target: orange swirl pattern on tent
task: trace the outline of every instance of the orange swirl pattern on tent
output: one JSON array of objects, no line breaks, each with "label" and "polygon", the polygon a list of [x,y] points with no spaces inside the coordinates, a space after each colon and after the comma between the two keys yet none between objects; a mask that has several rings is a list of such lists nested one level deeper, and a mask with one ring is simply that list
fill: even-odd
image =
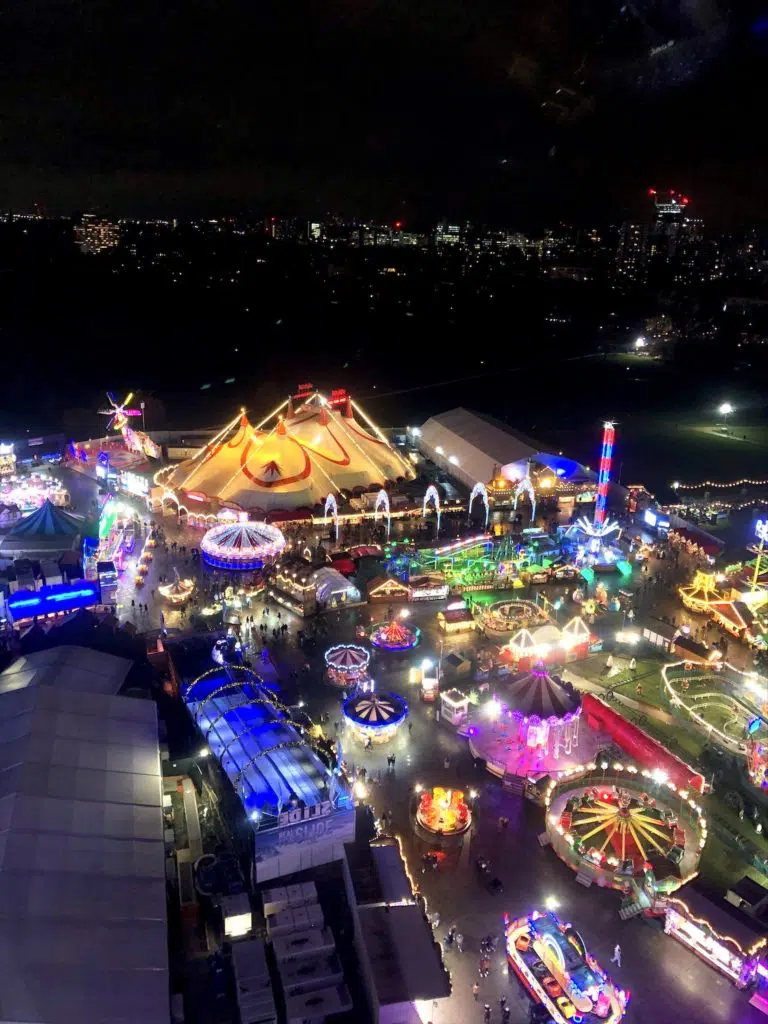
[{"label": "orange swirl pattern on tent", "polygon": [[389,445],[388,441],[348,396],[341,406],[315,391],[303,397],[296,411],[290,398],[261,423],[252,427],[244,411],[193,457],[180,464],[161,479],[165,487],[183,505],[190,494],[194,502],[206,501],[215,509],[217,505],[258,512],[287,511],[322,504],[328,495],[367,490],[414,476],[411,465]]}]

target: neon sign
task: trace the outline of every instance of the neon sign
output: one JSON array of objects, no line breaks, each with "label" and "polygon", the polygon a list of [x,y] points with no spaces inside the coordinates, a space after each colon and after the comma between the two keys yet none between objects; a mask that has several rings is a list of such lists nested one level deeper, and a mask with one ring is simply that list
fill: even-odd
[{"label": "neon sign", "polygon": [[341,406],[345,405],[349,396],[346,389],[333,389],[330,394],[329,405],[335,408]]},{"label": "neon sign", "polygon": [[8,611],[13,619],[21,619],[36,615],[43,615],[64,611],[68,609],[83,608],[100,602],[100,591],[97,583],[87,583],[81,580],[74,585],[68,584],[54,584],[43,586],[37,591],[21,590],[10,596],[6,602]]}]

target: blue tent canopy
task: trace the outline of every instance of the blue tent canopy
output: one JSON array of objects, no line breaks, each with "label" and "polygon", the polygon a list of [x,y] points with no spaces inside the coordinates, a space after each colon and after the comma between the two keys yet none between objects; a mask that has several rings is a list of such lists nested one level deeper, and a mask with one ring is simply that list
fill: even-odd
[{"label": "blue tent canopy", "polygon": [[53,504],[50,500],[46,500],[37,511],[22,519],[10,530],[8,536],[13,537],[18,536],[73,537],[82,532],[83,522]]},{"label": "blue tent canopy", "polygon": [[336,803],[350,800],[328,769],[276,704],[273,696],[254,672],[242,666],[224,666],[206,673],[185,687],[184,702],[232,784],[249,817],[264,826],[273,825],[280,811],[288,810],[293,800],[310,807],[329,799]]},{"label": "blue tent canopy", "polygon": [[46,500],[35,512],[17,522],[0,542],[0,552],[5,555],[29,554],[48,554],[72,550],[85,529],[84,521],[68,513]]}]

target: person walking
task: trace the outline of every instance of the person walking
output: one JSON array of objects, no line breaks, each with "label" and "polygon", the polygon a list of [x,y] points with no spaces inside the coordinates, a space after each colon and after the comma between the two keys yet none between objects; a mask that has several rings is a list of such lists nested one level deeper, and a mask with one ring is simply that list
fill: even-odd
[{"label": "person walking", "polygon": [[618,964],[617,966],[621,967],[621,948],[618,942],[615,946],[613,955],[610,962]]},{"label": "person walking", "polygon": [[475,1001],[478,1001],[479,991],[479,985],[476,980],[472,986],[472,993]]},{"label": "person walking", "polygon": [[463,953],[463,943],[464,939],[463,934],[457,933],[455,937],[456,946],[458,953]]}]

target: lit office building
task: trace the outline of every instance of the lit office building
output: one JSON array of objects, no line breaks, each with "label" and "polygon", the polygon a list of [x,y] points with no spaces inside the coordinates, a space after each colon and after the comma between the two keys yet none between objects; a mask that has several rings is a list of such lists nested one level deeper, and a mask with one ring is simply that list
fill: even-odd
[{"label": "lit office building", "polygon": [[646,225],[637,223],[624,223],[620,230],[617,251],[616,267],[618,277],[631,281],[641,280],[646,276],[649,247],[648,229]]}]

